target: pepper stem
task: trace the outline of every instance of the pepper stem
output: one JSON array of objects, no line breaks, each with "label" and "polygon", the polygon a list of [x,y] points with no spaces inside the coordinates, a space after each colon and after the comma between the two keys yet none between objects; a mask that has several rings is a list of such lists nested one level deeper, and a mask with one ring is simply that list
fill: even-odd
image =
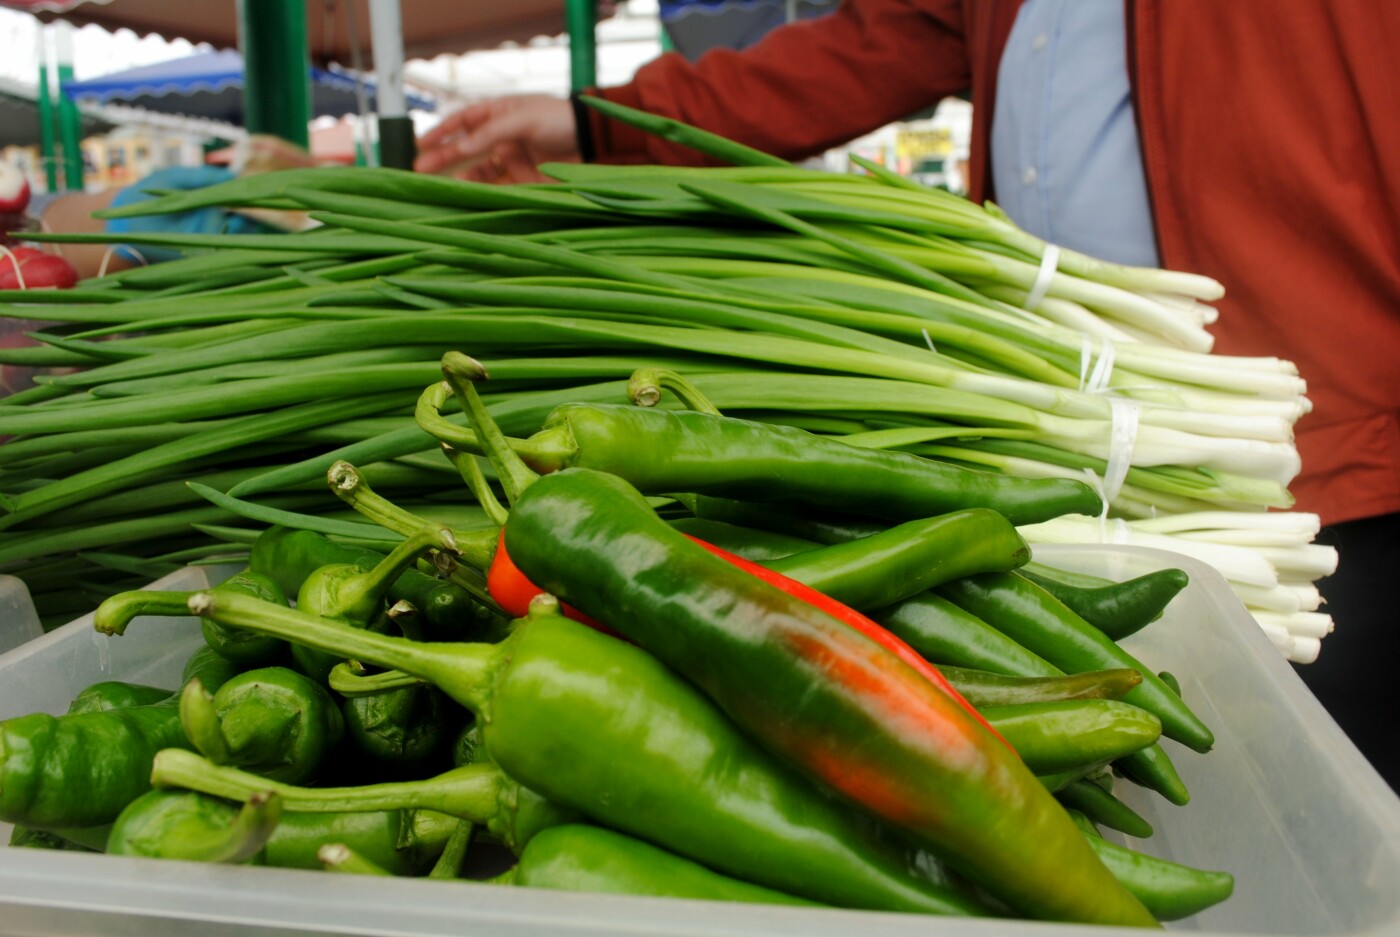
[{"label": "pepper stem", "polygon": [[657,367],[645,367],[635,370],[629,380],[627,392],[629,398],[636,406],[653,407],[660,401],[663,389],[671,391],[687,409],[716,416],[722,415],[709,399],[686,378],[674,370]]},{"label": "pepper stem", "polygon": [[202,828],[193,836],[178,826],[168,831],[162,841],[159,853],[161,857],[214,863],[236,864],[249,860],[265,847],[281,818],[283,806],[280,798],[265,783],[249,792],[242,806],[227,829],[213,833]]},{"label": "pepper stem", "polygon": [[394,636],[382,635],[243,595],[214,591],[196,592],[189,600],[190,611],[228,625],[275,636],[347,659],[365,661],[387,669],[400,670],[425,679],[442,689],[450,698],[479,715],[490,708],[491,689],[496,672],[510,653],[509,639],[496,645],[443,642],[417,642]]},{"label": "pepper stem", "polygon": [[318,848],[317,857],[324,870],[332,872],[386,876],[393,876],[391,873],[343,843],[327,843]]},{"label": "pepper stem", "polygon": [[[434,526],[433,522],[397,506],[374,491],[357,468],[348,462],[341,460],[331,466],[327,474],[328,485],[335,494],[361,515],[387,529],[392,530],[407,537]],[[489,529],[451,532],[456,542],[456,552],[467,565],[479,570],[489,569],[497,537],[497,530]],[[449,578],[475,594],[480,591],[479,584],[468,580],[460,581],[449,573]]]},{"label": "pepper stem", "polygon": [[232,763],[234,759],[229,747],[211,694],[206,691],[198,677],[194,677],[185,686],[180,694],[179,715],[181,725],[188,739],[199,752],[216,764],[224,765]]},{"label": "pepper stem", "polygon": [[509,501],[513,502],[539,477],[515,452],[506,438],[488,412],[475,387],[475,382],[490,379],[485,367],[475,360],[458,352],[448,352],[442,357],[441,366],[447,382],[460,400],[465,413],[504,487]]},{"label": "pepper stem", "polygon": [[356,621],[368,621],[381,610],[385,595],[404,571],[415,562],[420,555],[430,550],[451,554],[457,552],[457,543],[451,531],[445,528],[431,529],[419,529],[400,543],[372,569],[362,572],[350,572],[354,567],[345,567],[346,574],[340,577],[334,600],[335,607],[315,610],[324,616]]},{"label": "pepper stem", "polygon": [[94,614],[94,626],[97,631],[104,634],[121,635],[135,617],[146,615],[188,617],[190,613],[187,603],[191,593],[187,591],[158,591],[132,590],[108,597],[98,607]]},{"label": "pepper stem", "polygon": [[475,826],[462,819],[454,829],[444,849],[434,866],[427,874],[428,879],[455,879],[459,877],[475,831]]},{"label": "pepper stem", "polygon": [[237,801],[245,801],[262,790],[275,793],[285,809],[300,812],[354,812],[425,808],[482,825],[496,817],[499,810],[499,795],[503,785],[510,784],[498,767],[490,763],[471,764],[428,779],[339,788],[307,788],[272,781],[239,769],[217,766],[205,758],[180,749],[164,749],[155,756],[151,778],[153,786],[178,787]]},{"label": "pepper stem", "polygon": [[493,523],[503,527],[508,517],[508,511],[497,499],[484,474],[476,455],[458,450],[444,441],[441,446],[443,452],[458,471],[472,493]]},{"label": "pepper stem", "polygon": [[358,662],[346,661],[338,664],[331,670],[328,681],[329,688],[347,698],[354,698],[380,695],[400,689],[425,685],[427,681],[397,670],[389,670],[374,674],[363,673],[363,667]]}]

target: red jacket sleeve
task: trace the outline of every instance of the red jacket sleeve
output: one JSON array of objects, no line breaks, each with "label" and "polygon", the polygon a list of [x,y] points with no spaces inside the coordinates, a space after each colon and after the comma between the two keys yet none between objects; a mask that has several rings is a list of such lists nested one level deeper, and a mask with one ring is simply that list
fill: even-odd
[{"label": "red jacket sleeve", "polygon": [[[786,159],[804,159],[922,109],[971,85],[960,0],[845,0],[837,11],[819,19],[796,22],[774,30],[755,45],[742,51],[712,49],[693,63],[671,52],[642,67],[629,84],[598,91],[599,96],[625,105],[680,120]],[[592,126],[597,162],[699,165],[708,162],[701,154],[592,114]]]}]

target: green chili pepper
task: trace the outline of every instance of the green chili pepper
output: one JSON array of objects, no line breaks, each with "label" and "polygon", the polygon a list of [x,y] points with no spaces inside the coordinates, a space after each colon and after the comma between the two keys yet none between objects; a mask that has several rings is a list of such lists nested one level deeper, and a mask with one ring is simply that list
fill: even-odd
[{"label": "green chili pepper", "polygon": [[[154,812],[138,798],[138,811],[124,810],[114,823],[107,851],[116,855],[140,855],[149,857],[220,863],[244,863],[256,857],[268,841],[280,818],[282,810],[280,799],[268,790],[252,793],[240,808],[235,808],[210,800],[200,800],[192,816],[188,806]],[[175,806],[171,800],[163,799],[156,802],[161,806]],[[135,828],[138,817],[142,828]]]},{"label": "green chili pepper", "polygon": [[620,833],[593,826],[567,825],[543,831],[527,845],[514,868],[490,881],[501,884],[558,890],[772,904],[813,905],[808,901],[719,874],[699,864]]},{"label": "green chili pepper", "polygon": [[668,521],[673,528],[749,560],[760,562],[786,557],[812,549],[817,545],[805,539],[697,517],[684,517]]},{"label": "green chili pepper", "polygon": [[1151,671],[1098,630],[1087,624],[1047,591],[1015,573],[990,573],[968,577],[939,587],[942,594],[1066,671],[1080,672],[1093,669],[1134,668],[1143,674],[1143,683],[1125,696],[1125,700],[1149,710],[1162,720],[1164,735],[1201,752],[1209,751],[1215,739],[1201,720]]},{"label": "green chili pepper", "polygon": [[35,829],[21,825],[13,826],[8,845],[12,848],[30,848],[63,851],[95,852],[101,850],[95,850],[52,832]]},{"label": "green chili pepper", "polygon": [[616,475],[646,493],[688,492],[820,506],[838,503],[849,510],[893,520],[919,519],[971,507],[992,507],[1016,525],[1040,522],[1069,513],[1097,514],[1103,506],[1098,495],[1085,483],[1068,479],[1030,479],[971,470],[898,451],[866,449],[791,427],[694,412],[592,404],[567,404],[552,411],[540,432],[515,446],[521,457],[537,471],[548,473],[568,467],[588,468]]},{"label": "green chili pepper", "polygon": [[1111,872],[1136,895],[1160,921],[1174,921],[1193,915],[1229,898],[1233,892],[1235,878],[1228,872],[1203,870],[1151,856],[1110,842],[1099,836],[1097,831],[1082,813],[1071,811],[1072,815],[1085,831],[1087,840]]},{"label": "green chili pepper", "polygon": [[345,699],[340,706],[348,732],[357,749],[384,764],[407,770],[428,765],[451,744],[455,727],[459,721],[454,705],[434,686],[417,686],[398,689],[378,694]]},{"label": "green chili pepper", "polygon": [[737,570],[660,522],[641,495],[618,477],[577,468],[542,477],[515,500],[504,539],[517,566],[539,586],[616,629],[695,682],[745,729],[844,797],[914,835],[971,880],[1022,913],[1039,918],[1152,926],[1150,914],[1109,876],[1070,821],[1010,749],[981,728],[947,695],[867,639],[808,605]]},{"label": "green chili pepper", "polygon": [[1086,778],[1070,782],[1056,792],[1055,796],[1063,803],[1082,812],[1095,823],[1112,828],[1137,838],[1150,838],[1154,832],[1151,824],[1104,788],[1092,780]]},{"label": "green chili pepper", "polygon": [[116,710],[148,705],[167,700],[173,695],[172,690],[117,681],[103,681],[84,688],[71,702],[67,711],[70,714]]},{"label": "green chili pepper", "polygon": [[[326,842],[344,842],[398,875],[421,875],[434,863],[458,822],[455,818],[425,810],[360,811],[341,813],[298,813],[284,810],[261,850],[250,860],[254,863],[287,868],[318,869],[317,850]],[[131,802],[113,825],[106,847],[111,854],[174,858],[185,845],[225,836],[240,808],[227,801],[190,791],[153,790]]]},{"label": "green chili pepper", "polygon": [[1121,582],[1073,574],[1039,564],[1032,563],[1020,569],[1018,573],[1044,588],[1087,622],[1097,628],[1114,641],[1120,641],[1159,618],[1171,600],[1189,584],[1189,577],[1184,571],[1177,569],[1158,570]]},{"label": "green chili pepper", "polygon": [[989,707],[982,710],[984,716],[1021,756],[1028,768],[1039,775],[1072,769],[1078,766],[1101,763],[1125,756],[1157,741],[1161,733],[1161,722],[1152,714],[1135,706],[1118,701],[1097,699],[1045,702]]},{"label": "green chili pepper", "polygon": [[[315,531],[272,527],[260,534],[250,550],[249,567],[274,577],[287,593],[295,595],[314,570],[331,565],[356,565],[370,570],[385,556],[373,550],[336,542]],[[493,625],[493,615],[460,587],[409,567],[403,571],[388,590],[388,602],[407,601],[417,608],[424,619],[427,635],[437,640],[459,640],[480,639]]]},{"label": "green chili pepper", "polygon": [[215,692],[225,683],[241,672],[243,668],[224,657],[206,644],[201,646],[193,652],[183,668],[181,686],[197,678],[208,691]]},{"label": "green chili pepper", "polygon": [[324,688],[297,672],[278,666],[245,672],[228,681],[211,697],[197,678],[187,683],[180,696],[180,720],[192,746],[218,764],[236,766],[275,780],[301,784],[313,779],[344,734],[343,720],[335,702]]},{"label": "green chili pepper", "polygon": [[[303,582],[297,594],[297,607],[311,614],[347,623],[356,627],[386,631],[390,625],[385,621],[387,593],[394,582],[422,554],[433,548],[455,552],[450,530],[424,530],[407,539],[368,570],[354,563],[326,565],[312,571]],[[339,658],[295,644],[292,653],[300,671],[323,685]]]},{"label": "green chili pepper", "polygon": [[841,906],[932,913],[983,914],[983,905],[943,876],[936,861],[911,862],[904,848],[875,836],[869,823],[838,805],[756,746],[695,689],[642,650],[558,616],[548,596],[536,599],[530,618],[499,645],[423,644],[367,633],[246,598],[211,593],[192,600],[203,612],[234,624],[309,643],[321,649],[426,677],[478,716],[490,758],[526,787],[611,827],[635,835],[731,876]]},{"label": "green chili pepper", "polygon": [[149,788],[150,766],[157,750],[189,745],[180,726],[176,701],[171,700],[142,707],[59,716],[37,713],[0,722],[0,820],[42,828],[85,827],[111,822],[125,805]]},{"label": "green chili pepper", "polygon": [[980,708],[1067,700],[1118,699],[1141,682],[1141,673],[1132,669],[1115,669],[1052,677],[1020,677],[973,669],[944,666],[939,669],[954,687],[973,705]]},{"label": "green chili pepper", "polygon": [[811,586],[838,602],[863,611],[884,608],[940,584],[972,573],[1013,570],[1028,560],[1030,550],[1012,525],[996,511],[975,508],[904,523],[865,538],[828,546],[762,564]]}]

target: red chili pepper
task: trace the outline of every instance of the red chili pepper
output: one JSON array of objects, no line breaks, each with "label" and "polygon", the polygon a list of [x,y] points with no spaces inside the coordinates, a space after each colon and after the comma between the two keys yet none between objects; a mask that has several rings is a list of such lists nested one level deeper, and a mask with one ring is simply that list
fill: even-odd
[{"label": "red chili pepper", "polygon": [[[1005,742],[1004,738],[958,692],[937,669],[899,638],[868,617],[802,583],[687,534],[689,539],[740,569],[828,614],[889,650],[959,704],[993,735]],[[511,560],[505,548],[503,527],[487,578],[488,591],[505,612],[515,617],[523,617],[528,610],[530,600],[544,591],[527,578]],[[616,637],[616,632],[568,605],[562,605],[565,616]]]}]

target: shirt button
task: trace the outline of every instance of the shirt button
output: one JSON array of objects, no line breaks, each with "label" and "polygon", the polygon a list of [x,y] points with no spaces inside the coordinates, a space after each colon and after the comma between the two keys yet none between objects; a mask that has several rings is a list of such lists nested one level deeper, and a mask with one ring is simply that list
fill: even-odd
[{"label": "shirt button", "polygon": [[1034,37],[1031,44],[1033,49],[1037,51],[1044,49],[1049,44],[1049,38],[1047,34],[1042,33]]},{"label": "shirt button", "polygon": [[1033,185],[1037,182],[1038,174],[1036,168],[1032,166],[1024,169],[1022,176],[1022,181],[1024,185],[1029,186]]}]

